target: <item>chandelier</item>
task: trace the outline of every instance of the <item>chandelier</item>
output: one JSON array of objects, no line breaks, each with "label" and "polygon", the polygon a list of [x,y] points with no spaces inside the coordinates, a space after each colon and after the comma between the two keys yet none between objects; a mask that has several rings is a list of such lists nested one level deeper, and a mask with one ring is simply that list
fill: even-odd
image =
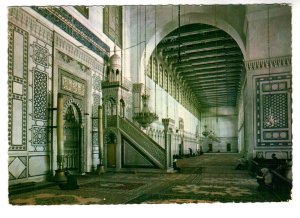
[{"label": "chandelier", "polygon": [[134,118],[143,128],[147,128],[151,123],[158,119],[158,117],[155,113],[151,113],[149,110],[148,103],[150,95],[146,94],[146,93],[141,96],[142,98],[142,102],[143,106],[142,111],[135,114]]},{"label": "chandelier", "polygon": [[[267,25],[268,33],[268,42],[267,40],[268,48],[268,81],[268,88],[270,91],[270,92],[272,91],[271,80],[271,74],[270,67],[271,69],[270,58],[270,27],[269,22],[270,24],[269,5],[268,8],[268,27]],[[275,126],[278,121],[275,117],[273,113],[272,112],[272,105],[269,109],[268,117],[265,122],[265,126],[267,126],[269,128],[275,127]]]},{"label": "chandelier", "polygon": [[208,130],[208,129],[207,125],[204,125],[204,132],[203,130],[202,134],[204,137],[216,142],[220,142],[220,141],[215,134],[216,133],[212,130]]},{"label": "chandelier", "polygon": [[[144,94],[141,95],[142,99],[142,108],[141,112],[135,113],[133,119],[137,121],[142,127],[146,129],[151,123],[158,119],[158,116],[154,113],[150,112],[148,104],[150,96],[147,94],[146,81],[147,70],[146,63],[146,5],[145,8],[145,26],[144,24],[145,30],[145,43],[144,62],[144,67],[145,85],[145,89]],[[155,47],[156,45],[156,6],[155,8]],[[156,100],[156,95],[155,98]]]}]

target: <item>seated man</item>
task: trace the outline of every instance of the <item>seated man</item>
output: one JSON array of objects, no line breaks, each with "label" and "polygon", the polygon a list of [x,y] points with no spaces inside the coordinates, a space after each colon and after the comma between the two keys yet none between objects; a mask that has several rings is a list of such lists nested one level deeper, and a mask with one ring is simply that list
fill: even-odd
[{"label": "seated man", "polygon": [[261,169],[262,175],[260,175],[256,176],[257,180],[257,181],[259,185],[258,189],[260,190],[271,189],[273,188],[272,179],[272,175],[269,170],[268,168],[263,168]]},{"label": "seated man", "polygon": [[68,182],[59,184],[60,189],[65,190],[74,190],[79,188],[78,184],[77,183],[77,179],[75,175],[71,175],[68,171],[67,173],[66,171],[67,181]]},{"label": "seated man", "polygon": [[173,162],[173,169],[179,172],[180,172],[180,169],[177,165],[177,159],[174,159]]}]

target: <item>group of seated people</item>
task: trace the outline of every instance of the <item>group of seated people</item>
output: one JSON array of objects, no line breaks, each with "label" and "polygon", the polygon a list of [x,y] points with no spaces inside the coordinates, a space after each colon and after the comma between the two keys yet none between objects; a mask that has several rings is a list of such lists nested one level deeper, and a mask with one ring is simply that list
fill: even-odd
[{"label": "group of seated people", "polygon": [[279,184],[277,183],[281,183],[280,186],[281,186],[285,183],[286,184],[291,184],[292,180],[292,161],[291,161],[284,159],[277,159],[276,154],[272,154],[271,159],[258,158],[254,158],[255,163],[258,164],[258,169],[261,169],[258,171],[256,171],[257,176],[256,177],[257,181],[259,185],[258,189],[261,190],[279,188],[279,189],[288,188],[288,187],[274,187]]}]

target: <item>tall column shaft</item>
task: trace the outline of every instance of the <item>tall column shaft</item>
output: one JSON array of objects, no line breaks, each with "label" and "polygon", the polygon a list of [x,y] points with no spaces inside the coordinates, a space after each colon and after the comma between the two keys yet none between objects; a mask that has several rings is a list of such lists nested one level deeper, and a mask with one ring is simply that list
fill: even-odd
[{"label": "tall column shaft", "polygon": [[59,168],[55,171],[55,175],[54,180],[57,182],[63,182],[67,180],[64,170],[64,132],[63,109],[63,94],[61,93],[58,94],[57,103],[57,149],[57,168]]},{"label": "tall column shaft", "polygon": [[63,115],[63,94],[61,93],[58,94],[57,105],[57,155],[58,169],[63,169],[64,157],[64,129],[63,124],[64,126]]},{"label": "tall column shaft", "polygon": [[169,154],[170,156],[170,150],[169,145],[170,145],[169,128],[169,123],[170,119],[166,118],[167,119],[162,119],[162,120],[164,127],[164,139],[165,155],[165,168],[168,170],[170,168],[170,164],[169,163],[170,159]]},{"label": "tall column shaft", "polygon": [[103,108],[102,106],[98,106],[98,136],[99,154],[99,161],[98,172],[99,174],[104,172],[103,159],[103,127]]}]

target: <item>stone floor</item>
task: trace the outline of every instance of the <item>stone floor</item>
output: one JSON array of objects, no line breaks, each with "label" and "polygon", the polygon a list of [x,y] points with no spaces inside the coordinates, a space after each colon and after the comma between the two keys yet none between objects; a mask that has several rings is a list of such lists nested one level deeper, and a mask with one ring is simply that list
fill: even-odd
[{"label": "stone floor", "polygon": [[143,172],[121,173],[107,172],[101,176],[91,175],[87,175],[78,177],[78,181],[80,188],[76,190],[62,190],[56,185],[33,191],[9,196],[9,203],[13,205],[83,205],[98,204],[102,205],[111,204],[145,204],[188,203],[241,202],[276,202],[280,201],[272,192],[266,191],[258,191],[256,180],[248,171],[240,170],[235,170],[235,166],[240,155],[236,154],[226,154],[218,153],[216,154],[210,154],[178,160],[178,165],[181,169],[181,173],[141,173]]}]

